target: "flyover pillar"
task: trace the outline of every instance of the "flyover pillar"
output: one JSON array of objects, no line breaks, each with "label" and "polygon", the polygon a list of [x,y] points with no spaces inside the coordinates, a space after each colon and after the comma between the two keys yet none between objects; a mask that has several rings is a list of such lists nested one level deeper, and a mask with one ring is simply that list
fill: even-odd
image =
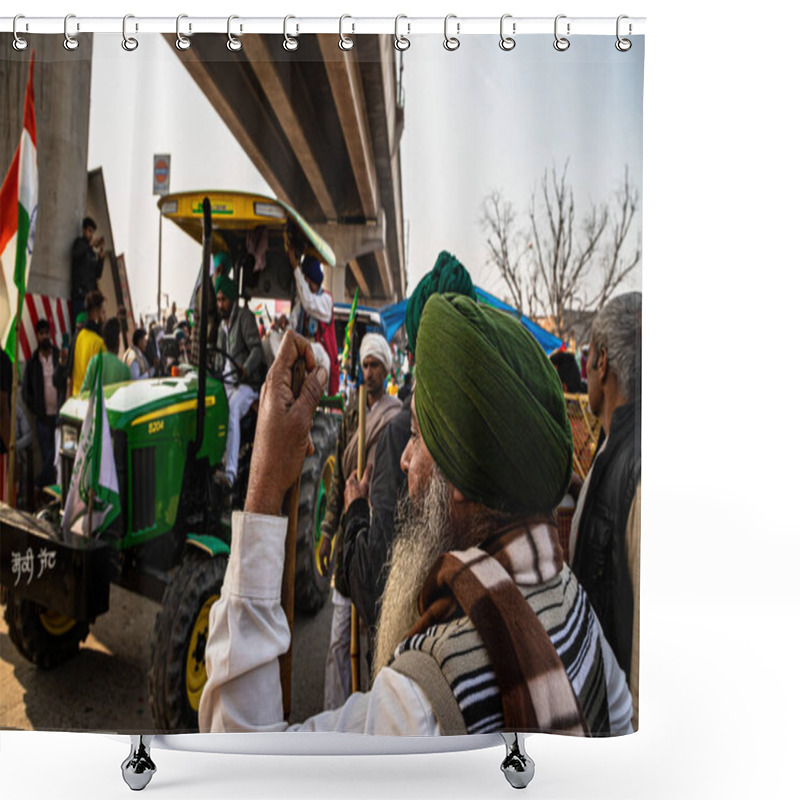
[{"label": "flyover pillar", "polygon": [[79,52],[68,52],[62,47],[62,37],[51,35],[25,35],[30,44],[26,51],[18,52],[12,48],[12,34],[0,34],[0,96],[4,105],[0,120],[0,169],[4,178],[19,141],[23,123],[24,99],[30,53],[35,50],[34,85],[34,104],[36,117],[39,188],[34,250],[31,262],[28,289],[31,293],[69,298],[71,285],[71,243],[80,232],[80,225],[86,209],[92,34],[81,34]]}]

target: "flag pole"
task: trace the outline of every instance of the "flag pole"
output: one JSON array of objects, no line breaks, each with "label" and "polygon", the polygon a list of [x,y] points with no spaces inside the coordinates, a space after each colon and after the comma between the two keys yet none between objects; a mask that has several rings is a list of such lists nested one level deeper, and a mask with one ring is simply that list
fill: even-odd
[{"label": "flag pole", "polygon": [[20,326],[24,293],[18,293],[18,304],[15,325],[15,336],[13,370],[11,401],[9,446],[8,451],[8,501],[10,506],[17,508],[15,488],[16,440],[16,409],[18,389],[18,367]]},{"label": "flag pole", "polygon": [[[360,643],[360,621],[355,605],[351,601],[351,632],[350,647],[351,669],[351,686],[353,694],[360,691],[360,668],[361,664]],[[366,466],[366,387],[363,381],[359,388],[358,401],[358,435],[359,439],[357,450],[357,477],[361,482]]]}]

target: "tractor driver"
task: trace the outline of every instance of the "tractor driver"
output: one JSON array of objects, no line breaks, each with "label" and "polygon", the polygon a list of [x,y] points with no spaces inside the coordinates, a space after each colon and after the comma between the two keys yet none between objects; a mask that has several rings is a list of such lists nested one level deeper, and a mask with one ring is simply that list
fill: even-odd
[{"label": "tractor driver", "polygon": [[216,278],[215,285],[217,311],[221,320],[217,335],[217,353],[214,366],[226,379],[225,388],[229,406],[228,431],[224,469],[215,473],[215,480],[226,488],[231,489],[236,481],[240,443],[240,421],[258,398],[258,392],[264,379],[265,365],[261,342],[255,317],[249,308],[238,306],[237,288],[235,282],[224,273]]}]

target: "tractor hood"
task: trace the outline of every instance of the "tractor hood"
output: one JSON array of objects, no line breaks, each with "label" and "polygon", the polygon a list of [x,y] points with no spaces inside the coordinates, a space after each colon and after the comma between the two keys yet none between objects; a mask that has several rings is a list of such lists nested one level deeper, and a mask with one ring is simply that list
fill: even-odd
[{"label": "tractor hood", "polygon": [[[194,412],[197,407],[197,394],[198,386],[197,373],[193,371],[182,377],[169,377],[125,382],[104,387],[105,402],[111,429],[122,429],[141,424],[156,418],[162,418],[188,411]],[[81,423],[85,419],[89,401],[89,391],[70,398],[61,409],[60,417]],[[213,406],[220,402],[220,395],[224,396],[223,385],[210,377],[207,382],[206,406]]]}]

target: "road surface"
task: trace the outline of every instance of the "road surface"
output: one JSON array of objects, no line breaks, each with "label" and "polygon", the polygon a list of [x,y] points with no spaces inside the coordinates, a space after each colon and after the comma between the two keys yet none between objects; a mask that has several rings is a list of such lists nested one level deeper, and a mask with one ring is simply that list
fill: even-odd
[{"label": "road surface", "polygon": [[[150,638],[159,608],[159,604],[112,585],[109,611],[97,620],[77,657],[64,665],[48,671],[40,670],[23,658],[9,639],[7,625],[0,615],[0,728],[27,730],[147,731],[153,727],[147,696],[147,676],[150,654]],[[324,665],[329,641],[332,606],[330,602],[314,617],[295,615],[295,637],[293,651],[292,722],[300,721],[322,709]]]}]

